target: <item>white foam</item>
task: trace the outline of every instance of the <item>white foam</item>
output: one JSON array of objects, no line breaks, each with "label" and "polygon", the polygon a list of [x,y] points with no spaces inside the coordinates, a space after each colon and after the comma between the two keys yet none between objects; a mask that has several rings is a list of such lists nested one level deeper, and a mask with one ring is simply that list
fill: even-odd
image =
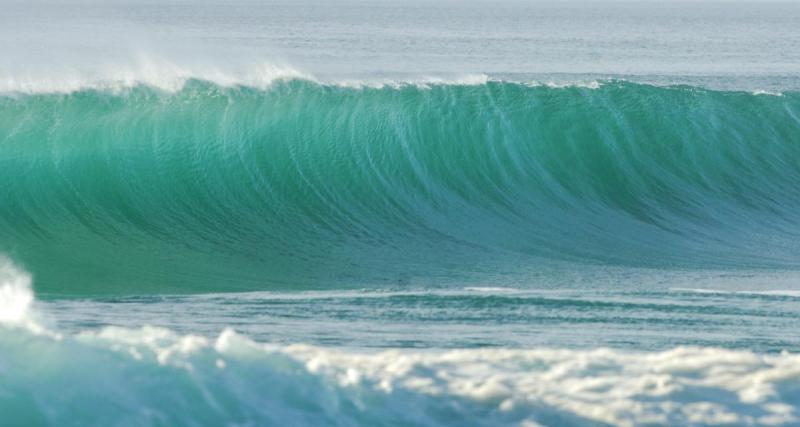
[{"label": "white foam", "polygon": [[[435,398],[449,396],[491,406],[502,412],[519,411],[535,414],[535,408],[549,407],[595,421],[619,425],[636,425],[644,423],[706,423],[762,424],[771,422],[786,423],[799,421],[795,407],[782,404],[780,387],[800,380],[800,355],[759,356],[752,353],[708,348],[681,348],[657,353],[629,353],[603,349],[586,351],[568,350],[465,350],[431,354],[407,352],[388,352],[372,355],[357,355],[311,347],[295,346],[284,351],[304,361],[310,372],[336,377],[343,387],[356,385],[377,388],[389,393],[395,390],[409,390]],[[733,403],[717,398],[725,394],[736,396]]]},{"label": "white foam", "polygon": [[[284,62],[258,61],[225,65],[204,62],[179,61],[151,55],[140,55],[123,62],[86,65],[62,65],[25,70],[16,70],[0,67],[0,94],[38,94],[43,93],[66,94],[84,90],[122,91],[142,85],[168,92],[181,91],[189,80],[206,81],[222,87],[232,87],[239,86],[265,89],[277,82],[299,79],[330,86],[359,89],[372,88],[376,89],[412,87],[427,89],[443,85],[470,86],[481,86],[493,81],[504,82],[483,73],[446,74],[442,75],[430,74],[406,75],[389,77],[373,76],[361,76],[356,78],[345,76],[328,76],[305,71]],[[567,88],[575,87],[591,89],[598,89],[604,84],[598,80],[558,81],[511,81],[532,87]]]},{"label": "white foam", "polygon": [[236,86],[245,86],[263,89],[278,81],[297,79],[314,80],[314,77],[286,64],[264,62],[240,68],[230,67],[226,68],[201,64],[179,63],[157,58],[142,56],[129,63],[97,66],[80,69],[64,67],[54,70],[7,74],[0,74],[0,93],[20,93],[24,94],[45,93],[70,93],[82,90],[95,90],[118,91],[141,85],[145,85],[165,91],[172,92],[181,90],[189,80],[195,79],[210,82],[223,87]]},{"label": "white foam", "polygon": [[20,328],[36,335],[45,335],[56,340],[62,339],[62,335],[46,328],[39,320],[33,309],[35,300],[33,291],[31,287],[32,279],[30,274],[18,267],[9,259],[0,254],[0,327]]},{"label": "white foam", "polygon": [[800,298],[800,290],[790,290],[786,289],[770,290],[725,290],[717,289],[695,288],[670,288],[670,291],[677,292],[683,292],[703,294],[725,294],[748,295],[780,296],[793,297]]},{"label": "white foam", "polygon": [[364,88],[373,88],[377,89],[389,87],[397,89],[409,86],[425,89],[443,85],[470,86],[481,86],[493,80],[487,74],[465,74],[463,75],[456,75],[447,77],[422,75],[417,77],[393,78],[329,79],[315,79],[318,81],[327,85],[359,89]]},{"label": "white foam", "polygon": [[756,90],[751,93],[754,95],[760,95],[775,96],[780,97],[784,96],[783,93],[774,91],[762,90]]},{"label": "white foam", "polygon": [[490,81],[489,76],[481,73],[443,76],[425,75],[398,77],[364,77],[358,78],[336,77],[322,77],[299,69],[283,62],[257,61],[224,65],[205,62],[178,61],[152,55],[139,54],[129,61],[86,65],[63,65],[27,70],[15,70],[0,67],[0,93],[15,94],[57,93],[62,94],[85,90],[119,91],[142,85],[169,92],[179,91],[191,80],[207,81],[222,87],[242,86],[265,89],[280,81],[300,79],[326,85],[353,88],[398,88],[409,86],[428,88],[439,85],[482,85]]},{"label": "white foam", "polygon": [[464,290],[469,291],[485,293],[506,293],[519,291],[519,288],[507,287],[485,286],[476,286],[472,287],[465,287]]},{"label": "white foam", "polygon": [[599,81],[595,80],[588,81],[562,82],[550,81],[544,84],[546,86],[550,88],[568,88],[573,87],[589,89],[595,90],[600,88],[603,84]]},{"label": "white foam", "polygon": [[[37,395],[57,393],[64,379],[39,369],[35,356],[45,350],[48,359],[84,372],[102,372],[100,376],[114,380],[96,382],[95,376],[71,385],[72,395],[106,396],[117,405],[123,397],[134,409],[149,401],[152,390],[161,390],[164,397],[156,402],[168,410],[173,406],[168,400],[183,392],[170,392],[182,370],[190,372],[195,385],[209,403],[216,400],[216,396],[248,396],[243,405],[262,408],[258,402],[268,390],[259,379],[266,374],[271,381],[284,381],[277,390],[290,390],[302,397],[311,390],[324,395],[309,397],[314,403],[322,399],[346,402],[342,407],[363,411],[367,420],[375,408],[362,402],[378,402],[394,410],[462,411],[456,414],[461,420],[486,424],[549,425],[556,419],[576,424],[608,423],[613,425],[672,424],[796,425],[800,420],[797,386],[800,381],[800,355],[787,353],[767,355],[741,350],[688,347],[652,352],[632,352],[607,349],[577,350],[555,349],[478,349],[422,351],[410,349],[369,352],[301,345],[281,346],[257,343],[227,328],[215,340],[148,326],[137,329],[109,327],[64,338],[54,333],[40,333],[42,328],[30,321],[33,294],[30,288],[30,276],[5,259],[0,266],[0,329],[22,325],[42,338],[38,340],[16,340],[13,353],[1,355],[27,374],[4,371],[11,384],[24,383],[37,374]],[[71,406],[47,408],[54,419],[69,419]],[[335,405],[328,416],[345,417],[353,414],[337,413]],[[25,328],[13,331],[11,337],[25,332]],[[141,383],[149,386],[137,391]],[[280,410],[289,411],[292,403]]]},{"label": "white foam", "polygon": [[[791,388],[800,380],[800,354],[761,355],[750,352],[711,348],[681,347],[661,352],[629,352],[606,349],[584,350],[534,349],[481,349],[445,351],[392,350],[374,353],[330,349],[305,345],[278,346],[258,344],[227,329],[212,343],[201,337],[183,336],[158,328],[131,330],[115,328],[87,334],[82,339],[105,341],[113,349],[130,355],[137,360],[154,360],[161,364],[193,370],[200,367],[192,364],[209,364],[219,376],[228,371],[233,360],[274,362],[275,358],[303,367],[306,373],[336,385],[341,396],[374,394],[382,399],[398,399],[397,406],[425,400],[449,407],[457,402],[469,402],[482,413],[499,414],[521,424],[536,425],[549,416],[570,417],[621,426],[648,424],[683,424],[790,425],[800,421]],[[193,356],[210,352],[205,358]]]},{"label": "white foam", "polygon": [[29,311],[34,299],[33,293],[31,289],[31,278],[29,274],[16,267],[11,261],[4,257],[0,256],[0,323],[13,324],[17,324],[25,321],[28,317]]}]

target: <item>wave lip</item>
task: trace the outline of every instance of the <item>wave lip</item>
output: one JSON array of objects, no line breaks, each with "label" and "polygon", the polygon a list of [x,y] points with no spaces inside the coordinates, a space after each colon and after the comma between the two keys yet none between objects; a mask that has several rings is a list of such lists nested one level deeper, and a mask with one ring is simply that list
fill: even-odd
[{"label": "wave lip", "polygon": [[[327,86],[356,89],[402,88],[408,86],[423,88],[440,85],[455,85],[472,86],[485,84],[490,81],[500,81],[484,73],[410,74],[399,76],[368,75],[358,76],[330,76],[313,74],[281,62],[263,62],[248,66],[222,67],[216,65],[184,64],[156,58],[142,57],[127,64],[100,66],[89,69],[65,68],[57,72],[49,71],[45,74],[33,72],[0,73],[0,94],[10,95],[71,94],[87,91],[100,91],[114,93],[126,92],[139,87],[150,88],[169,93],[178,93],[193,82],[202,82],[224,88],[246,88],[264,90],[282,82],[301,81]],[[558,87],[567,87],[569,83],[562,83]]]},{"label": "wave lip", "polygon": [[299,79],[310,81],[317,81],[312,75],[285,64],[266,62],[239,69],[227,69],[223,67],[182,64],[151,58],[142,58],[127,65],[108,66],[90,70],[65,69],[56,74],[38,75],[34,73],[0,74],[0,94],[69,94],[84,91],[102,91],[118,93],[130,90],[137,87],[148,87],[171,93],[179,92],[191,81],[204,81],[222,87],[246,86],[252,88],[267,89],[276,82]]}]

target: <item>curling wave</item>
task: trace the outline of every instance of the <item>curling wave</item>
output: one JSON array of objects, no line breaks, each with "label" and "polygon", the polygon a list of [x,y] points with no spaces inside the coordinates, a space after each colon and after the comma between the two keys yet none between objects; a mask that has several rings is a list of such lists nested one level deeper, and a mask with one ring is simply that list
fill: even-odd
[{"label": "curling wave", "polygon": [[418,280],[442,283],[496,275],[519,277],[553,263],[693,269],[736,268],[797,269],[800,214],[800,93],[769,96],[686,87],[661,87],[607,80],[588,87],[535,86],[495,81],[347,87],[294,79],[273,81],[269,87],[223,86],[191,79],[171,93],[142,85],[113,90],[80,90],[67,93],[8,94],[0,97],[0,249],[36,272],[38,288],[50,293],[93,293],[192,292],[293,287],[365,286]]}]

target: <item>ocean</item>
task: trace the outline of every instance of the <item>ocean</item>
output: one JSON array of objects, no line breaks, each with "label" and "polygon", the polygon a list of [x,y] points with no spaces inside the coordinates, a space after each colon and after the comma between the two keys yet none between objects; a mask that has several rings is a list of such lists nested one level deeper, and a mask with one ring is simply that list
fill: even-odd
[{"label": "ocean", "polygon": [[261,1],[117,0],[5,1],[0,12],[0,426],[479,426],[800,425],[800,3],[760,1],[455,1]]}]

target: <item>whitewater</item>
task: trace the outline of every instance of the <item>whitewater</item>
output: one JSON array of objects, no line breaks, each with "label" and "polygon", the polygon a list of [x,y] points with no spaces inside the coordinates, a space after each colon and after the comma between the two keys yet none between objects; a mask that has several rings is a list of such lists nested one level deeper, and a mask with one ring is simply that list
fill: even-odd
[{"label": "whitewater", "polygon": [[790,2],[570,1],[551,4],[535,1],[265,1],[9,1],[0,11],[0,426],[452,426],[800,425],[800,65],[800,6]]},{"label": "whitewater", "polygon": [[216,338],[181,334],[159,327],[128,328],[112,326],[68,335],[43,326],[34,310],[29,275],[6,261],[2,263],[0,290],[0,349],[2,353],[0,400],[4,425],[196,425],[201,424],[256,425],[487,425],[510,424],[525,426],[551,425],[732,424],[785,425],[797,423],[796,405],[800,396],[800,355],[786,353],[768,355],[718,348],[684,347],[649,353],[610,350],[514,349],[348,351],[308,345],[259,344],[226,327]]}]

